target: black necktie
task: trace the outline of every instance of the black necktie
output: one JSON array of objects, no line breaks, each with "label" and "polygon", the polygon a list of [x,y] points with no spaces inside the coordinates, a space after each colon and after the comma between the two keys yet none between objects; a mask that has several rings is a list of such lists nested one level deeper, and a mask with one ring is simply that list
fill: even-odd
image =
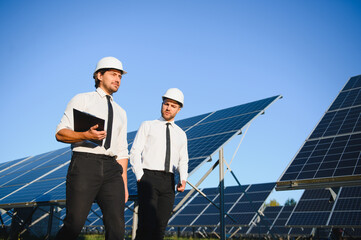
[{"label": "black necktie", "polygon": [[170,131],[169,127],[170,123],[166,123],[167,126],[166,131],[166,149],[165,166],[165,172],[169,172],[170,162],[170,155],[171,153],[170,154],[171,149],[170,151],[171,146],[170,141]]},{"label": "black necktie", "polygon": [[113,122],[113,110],[112,105],[110,101],[110,96],[108,95],[106,95],[108,104],[108,116],[107,131],[106,140],[104,146],[105,149],[108,149],[110,147],[111,141],[112,126]]}]

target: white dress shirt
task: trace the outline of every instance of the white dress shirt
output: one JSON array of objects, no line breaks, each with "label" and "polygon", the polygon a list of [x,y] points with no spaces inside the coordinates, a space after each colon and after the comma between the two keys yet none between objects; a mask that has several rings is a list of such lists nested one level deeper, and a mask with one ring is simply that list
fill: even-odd
[{"label": "white dress shirt", "polygon": [[[144,173],[143,169],[155,170],[160,171],[164,171],[165,166],[166,144],[166,121],[162,118],[156,120],[143,122],[139,128],[132,146],[130,156],[130,162],[132,166],[132,169],[136,176],[137,180],[141,179]],[[187,137],[184,131],[173,122],[169,122],[171,123],[169,127],[170,131],[170,139],[171,147],[170,156],[170,172],[175,172],[175,170],[179,170],[180,180],[187,180],[188,174],[188,160]]]},{"label": "white dress shirt", "polygon": [[[83,141],[72,144],[72,150],[78,152],[85,152],[97,154],[102,154],[112,156],[116,156],[117,160],[129,158],[128,152],[127,135],[127,121],[126,112],[118,104],[113,101],[113,97],[111,95],[111,101],[113,109],[113,120],[111,140],[111,144],[110,148],[106,149],[102,146],[100,146],[90,141]],[[100,118],[105,119],[105,128],[107,127],[108,115],[108,104],[105,92],[101,88],[97,88],[95,92],[82,93],[77,95],[71,99],[67,106],[63,116],[56,130],[56,132],[62,129],[67,129],[74,130],[73,109],[74,108],[80,111],[86,112]],[[105,138],[102,143],[105,144]]]}]

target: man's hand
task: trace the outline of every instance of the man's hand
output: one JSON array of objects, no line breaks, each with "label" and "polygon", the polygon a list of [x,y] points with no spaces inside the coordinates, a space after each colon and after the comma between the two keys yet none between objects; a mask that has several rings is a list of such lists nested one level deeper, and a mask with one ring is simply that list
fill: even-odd
[{"label": "man's hand", "polygon": [[105,138],[106,136],[106,131],[99,131],[95,130],[100,126],[96,125],[95,125],[88,130],[89,131],[81,132],[76,132],[67,128],[59,130],[56,134],[56,139],[61,142],[68,143],[73,143],[80,142],[86,140],[101,140]]},{"label": "man's hand", "polygon": [[100,126],[98,124],[93,126],[86,132],[86,136],[87,140],[103,140],[106,136],[106,131],[99,131],[95,130]]},{"label": "man's hand", "polygon": [[183,192],[185,189],[186,185],[186,181],[184,180],[180,183],[178,183],[177,188],[178,193],[179,192]]},{"label": "man's hand", "polygon": [[123,170],[122,176],[124,184],[125,204],[128,200],[129,196],[127,180],[127,173],[128,159],[120,159],[116,161],[122,166]]},{"label": "man's hand", "polygon": [[124,191],[125,189],[125,203],[128,201],[129,197],[128,187],[126,185],[123,187],[125,187]]}]

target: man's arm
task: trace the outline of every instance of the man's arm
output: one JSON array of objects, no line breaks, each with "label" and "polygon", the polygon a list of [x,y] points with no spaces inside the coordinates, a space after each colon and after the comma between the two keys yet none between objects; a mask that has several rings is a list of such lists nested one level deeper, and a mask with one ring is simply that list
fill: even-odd
[{"label": "man's arm", "polygon": [[66,143],[73,143],[80,142],[86,140],[101,140],[105,138],[106,136],[106,131],[97,131],[98,125],[91,127],[88,131],[84,132],[76,132],[70,129],[64,128],[58,131],[55,136],[57,140],[58,141]]},{"label": "man's arm", "polygon": [[179,173],[180,177],[180,181],[177,186],[177,191],[179,192],[183,192],[185,189],[186,185],[186,181],[188,177],[188,163],[189,159],[188,158],[188,154],[187,139],[185,136],[184,144],[180,151],[180,158],[178,168]]},{"label": "man's arm", "polygon": [[131,149],[130,156],[130,164],[132,165],[132,169],[134,173],[136,176],[137,181],[139,181],[142,177],[144,173],[142,166],[141,154],[142,154],[145,144],[147,137],[147,131],[146,122],[143,122],[139,128],[138,130]]},{"label": "man's arm", "polygon": [[83,94],[78,94],[71,99],[67,105],[64,114],[61,119],[57,127],[55,136],[58,141],[66,143],[73,143],[80,142],[86,140],[103,140],[106,136],[106,131],[97,131],[98,126],[96,125],[92,127],[87,131],[83,132],[74,132],[74,121],[73,110],[76,109],[85,110],[88,99],[87,95]]},{"label": "man's arm", "polygon": [[125,204],[128,201],[129,195],[127,184],[127,173],[128,159],[121,159],[116,161],[121,165],[123,169],[123,173],[122,175],[124,184],[125,198]]}]

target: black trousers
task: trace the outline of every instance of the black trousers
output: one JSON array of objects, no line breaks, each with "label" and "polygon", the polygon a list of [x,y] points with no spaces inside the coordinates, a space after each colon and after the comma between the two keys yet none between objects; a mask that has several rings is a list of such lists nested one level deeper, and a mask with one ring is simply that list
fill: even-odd
[{"label": "black trousers", "polygon": [[138,218],[138,227],[135,240],[160,240],[164,238],[165,230],[173,208],[175,193],[174,175],[171,173],[167,173],[160,171],[153,171],[144,169],[144,174],[138,184],[138,199],[139,203]]},{"label": "black trousers", "polygon": [[63,226],[59,231],[55,239],[58,240],[67,240],[76,239],[83,227],[93,203],[96,200],[103,213],[103,221],[105,228],[105,239],[110,240],[124,240],[124,211],[125,203],[124,184],[122,176],[123,169],[117,162],[114,157],[87,153],[73,152],[72,160],[68,169],[66,184],[66,216],[63,222]]}]

